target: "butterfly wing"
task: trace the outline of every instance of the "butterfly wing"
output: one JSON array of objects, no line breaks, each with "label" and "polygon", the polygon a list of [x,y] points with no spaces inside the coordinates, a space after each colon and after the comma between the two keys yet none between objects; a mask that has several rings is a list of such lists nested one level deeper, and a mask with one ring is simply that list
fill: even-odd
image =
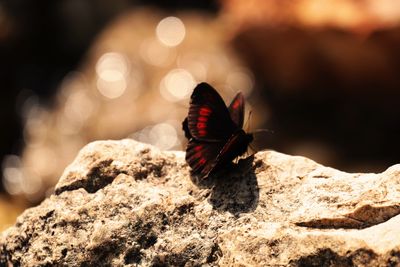
[{"label": "butterfly wing", "polygon": [[182,128],[184,132],[185,137],[189,140],[193,137],[192,136],[189,129],[188,124],[188,118],[186,117],[182,123]]},{"label": "butterfly wing", "polygon": [[232,101],[228,108],[232,121],[236,124],[238,128],[242,128],[243,127],[244,117],[244,97],[242,93],[238,93]]},{"label": "butterfly wing", "polygon": [[238,156],[244,153],[247,149],[248,141],[246,135],[242,129],[244,113],[244,98],[241,93],[237,94],[228,109],[216,90],[206,83],[200,83],[194,90],[192,94],[188,116],[182,123],[182,127],[186,137],[189,141],[186,151],[186,161],[192,169],[192,173],[200,175],[205,178],[212,172],[226,163],[231,161]]},{"label": "butterfly wing", "polygon": [[197,140],[213,142],[220,141],[226,142],[231,135],[239,128],[232,120],[228,110],[223,100],[216,90],[206,83],[201,83],[197,85],[192,94],[188,116],[188,125],[189,133]]},{"label": "butterfly wing", "polygon": [[222,142],[203,142],[192,139],[189,142],[186,153],[186,160],[191,168],[193,174],[197,174],[206,179],[210,173],[220,169],[237,157],[243,155],[247,150],[248,145],[252,140],[252,134],[247,134],[242,129],[230,137],[226,143]]},{"label": "butterfly wing", "polygon": [[186,156],[186,161],[192,169],[192,174],[198,174],[204,178],[208,176],[208,175],[213,169],[215,165],[216,159],[224,145],[224,143],[220,142],[202,142],[195,139],[191,139],[187,145]]}]

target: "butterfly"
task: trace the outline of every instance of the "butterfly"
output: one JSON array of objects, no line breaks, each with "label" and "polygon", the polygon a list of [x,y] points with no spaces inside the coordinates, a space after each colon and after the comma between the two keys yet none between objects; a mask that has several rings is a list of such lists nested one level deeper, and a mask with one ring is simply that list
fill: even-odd
[{"label": "butterfly", "polygon": [[188,115],[181,124],[186,137],[189,141],[186,150],[186,161],[192,170],[192,174],[198,175],[203,178],[207,178],[212,173],[227,165],[239,156],[243,155],[247,150],[248,145],[253,141],[253,134],[247,133],[242,129],[244,120],[244,98],[242,93],[238,93],[232,101],[228,108],[216,90],[208,84],[203,82],[197,85],[192,93]]}]

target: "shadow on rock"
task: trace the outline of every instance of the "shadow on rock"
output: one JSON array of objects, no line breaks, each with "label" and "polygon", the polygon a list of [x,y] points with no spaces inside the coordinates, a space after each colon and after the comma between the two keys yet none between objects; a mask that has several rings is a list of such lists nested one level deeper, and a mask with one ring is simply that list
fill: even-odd
[{"label": "shadow on rock", "polygon": [[259,189],[256,176],[254,171],[256,167],[253,165],[254,155],[252,156],[242,159],[236,164],[233,163],[222,170],[212,175],[205,180],[199,180],[195,177],[191,177],[193,182],[198,186],[202,188],[211,188],[210,196],[208,200],[215,210],[227,211],[235,215],[237,215],[255,210],[258,204],[259,196]]}]

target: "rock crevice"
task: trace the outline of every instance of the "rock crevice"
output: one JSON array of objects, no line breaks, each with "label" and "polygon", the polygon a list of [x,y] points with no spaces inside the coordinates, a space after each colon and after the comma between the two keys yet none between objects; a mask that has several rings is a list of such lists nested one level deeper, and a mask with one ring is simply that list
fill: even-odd
[{"label": "rock crevice", "polygon": [[306,227],[324,229],[338,229],[342,228],[349,229],[361,229],[373,226],[378,224],[383,223],[392,218],[400,214],[400,203],[386,206],[374,206],[367,204],[357,208],[353,212],[346,214],[340,215],[339,213],[337,218],[320,218],[308,221],[302,222],[297,222],[296,225]]}]

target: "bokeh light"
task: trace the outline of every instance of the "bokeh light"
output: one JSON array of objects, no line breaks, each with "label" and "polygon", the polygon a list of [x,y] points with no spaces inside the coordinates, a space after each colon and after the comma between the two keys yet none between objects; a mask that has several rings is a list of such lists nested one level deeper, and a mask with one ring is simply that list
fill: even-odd
[{"label": "bokeh light", "polygon": [[231,88],[233,92],[237,92],[240,91],[246,96],[250,95],[251,92],[254,86],[254,79],[250,71],[246,70],[242,69],[244,70],[239,70],[230,72],[227,77],[226,81],[227,85]]},{"label": "bokeh light", "polygon": [[153,145],[157,147],[161,150],[167,150],[180,148],[180,143],[178,138],[177,127],[176,129],[177,124],[171,121],[168,121],[146,127],[140,131],[136,132],[130,137],[141,142],[146,143]]},{"label": "bokeh light", "polygon": [[140,47],[140,54],[144,61],[148,64],[155,66],[161,67],[165,67],[173,63],[176,56],[176,52],[174,48],[165,45],[158,40],[160,39],[151,38],[143,41]]},{"label": "bokeh light", "polygon": [[184,40],[186,32],[185,26],[181,20],[179,18],[170,16],[172,17],[167,17],[161,20],[157,26],[156,29],[156,34],[158,39],[164,44],[168,46],[176,46],[178,45]]},{"label": "bokeh light", "polygon": [[120,97],[125,91],[127,87],[127,77],[129,73],[130,67],[128,60],[122,55],[114,52],[106,53],[101,56],[96,65],[96,72],[98,76],[97,81],[97,87],[100,93],[104,96],[108,98],[113,99]]},{"label": "bokeh light", "polygon": [[161,123],[154,126],[149,133],[149,137],[150,143],[156,146],[162,150],[166,150],[170,149],[175,146],[175,145],[177,141],[177,132],[175,128],[170,124],[166,123]]},{"label": "bokeh light", "polygon": [[82,122],[88,119],[91,115],[94,109],[94,104],[92,99],[91,99],[86,91],[78,91],[71,93],[72,94],[67,97],[64,108],[64,114],[67,119],[71,121],[80,121]]},{"label": "bokeh light", "polygon": [[3,179],[3,184],[7,192],[12,195],[20,194],[24,191],[22,191],[23,176],[21,170],[21,161],[19,157],[15,155],[9,155],[4,158],[2,165]]},{"label": "bokeh light", "polygon": [[163,78],[160,84],[160,92],[163,97],[167,100],[173,102],[182,100],[189,97],[190,94],[196,84],[196,82],[190,72],[186,70],[182,69],[173,69]]},{"label": "bokeh light", "polygon": [[183,55],[180,55],[178,59],[177,60],[177,64],[179,68],[185,69],[190,72],[197,81],[206,81],[208,77],[207,75],[208,67],[210,67],[208,63],[208,55],[204,53],[187,53]]},{"label": "bokeh light", "polygon": [[7,155],[2,163],[3,181],[3,185],[7,192],[11,195],[18,195],[23,194],[32,200],[35,201],[37,197],[36,195],[42,188],[42,179],[38,176],[29,176],[25,175],[22,163],[20,157],[13,155]]}]

